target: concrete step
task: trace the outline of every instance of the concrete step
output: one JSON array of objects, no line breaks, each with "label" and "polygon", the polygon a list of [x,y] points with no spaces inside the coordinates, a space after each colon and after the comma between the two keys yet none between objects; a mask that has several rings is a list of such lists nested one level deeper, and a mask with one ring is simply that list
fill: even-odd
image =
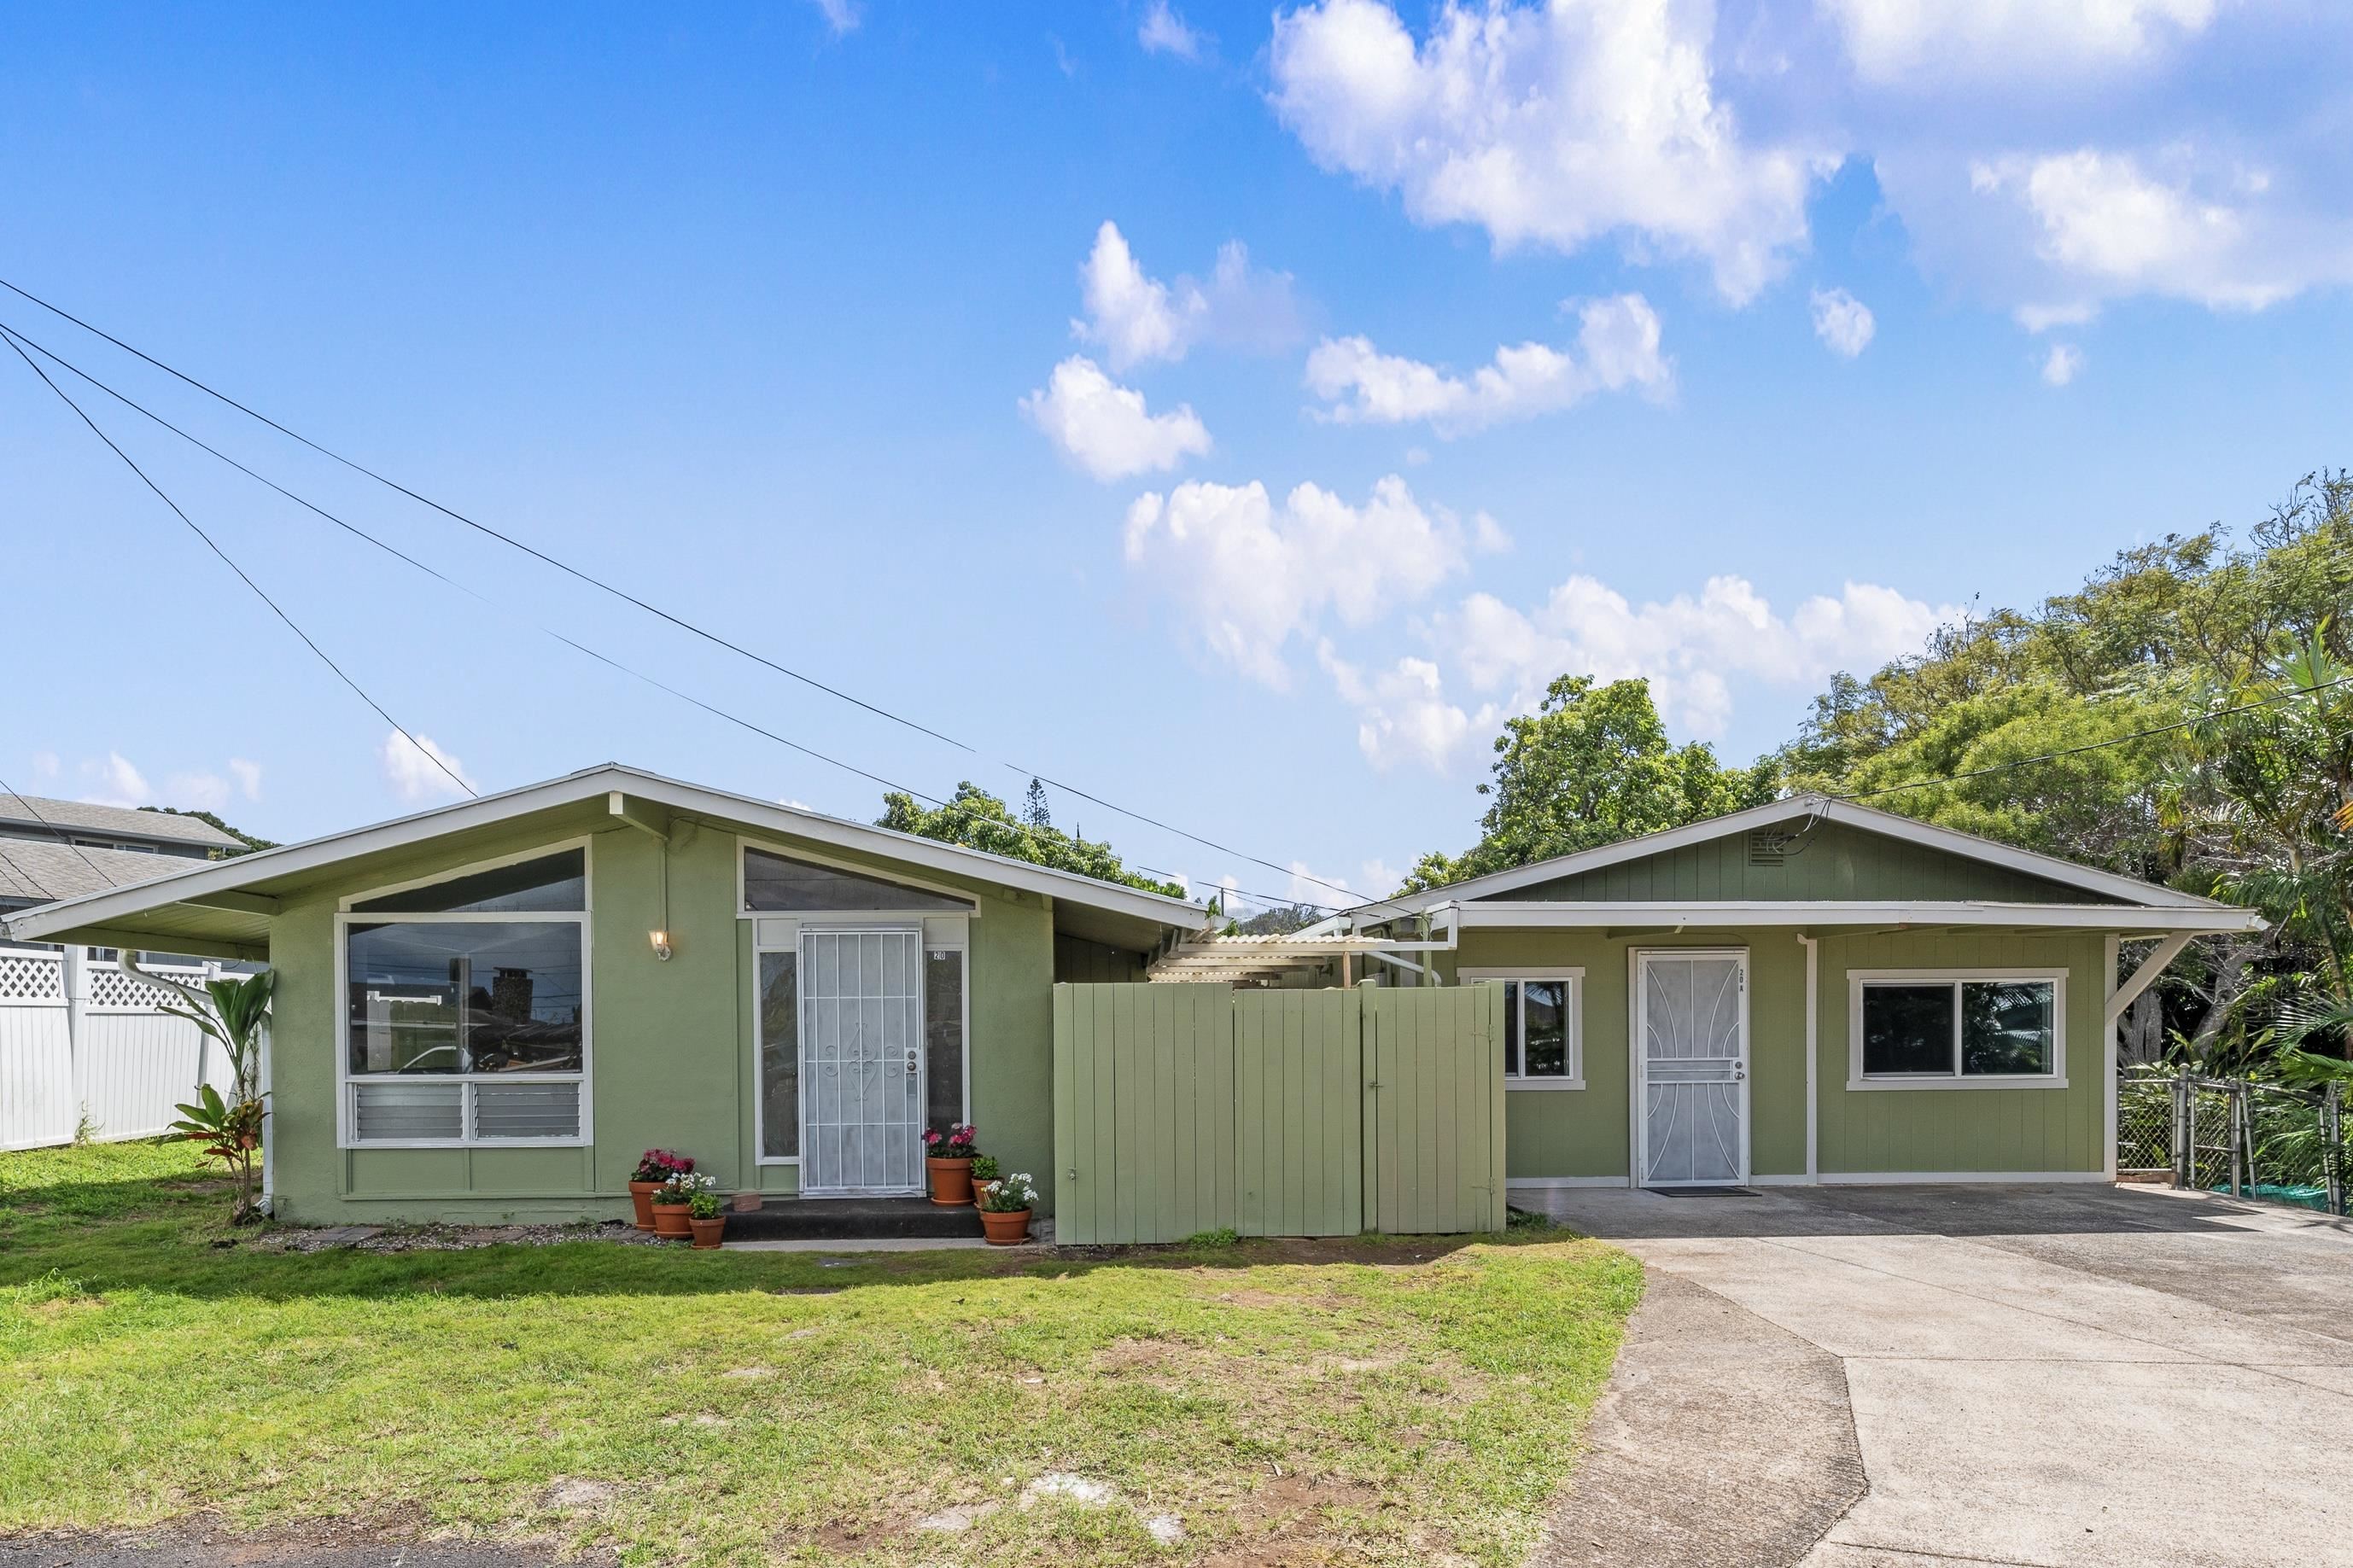
[{"label": "concrete step", "polygon": [[727,1214],[726,1241],[979,1237],[984,1231],[977,1213],[971,1205],[946,1207],[920,1197],[847,1197],[839,1198],[770,1198],[757,1211]]}]

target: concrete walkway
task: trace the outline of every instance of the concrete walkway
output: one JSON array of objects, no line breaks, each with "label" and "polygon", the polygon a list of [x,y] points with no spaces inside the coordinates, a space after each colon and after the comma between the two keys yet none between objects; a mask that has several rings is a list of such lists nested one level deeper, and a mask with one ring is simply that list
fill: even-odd
[{"label": "concrete walkway", "polygon": [[[2340,1222],[2169,1192],[2096,1186],[1772,1189],[1758,1196],[1675,1197],[1616,1189],[1514,1190],[1513,1202],[1627,1247],[1651,1268],[1652,1285],[1543,1558],[1549,1563],[1880,1568],[1950,1568],[1955,1563],[2054,1568],[2226,1568],[2353,1563],[2353,1509],[2342,1501],[2330,1457],[2353,1419],[2353,1237]],[[1847,1419],[1861,1481],[1841,1464],[1838,1416]],[[1836,1368],[1825,1415],[1821,1366]]]}]

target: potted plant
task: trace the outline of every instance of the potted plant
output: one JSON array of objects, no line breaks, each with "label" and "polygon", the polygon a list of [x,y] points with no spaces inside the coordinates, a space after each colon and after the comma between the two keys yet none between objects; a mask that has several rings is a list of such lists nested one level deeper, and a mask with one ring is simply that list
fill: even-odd
[{"label": "potted plant", "polygon": [[715,1190],[715,1178],[689,1172],[681,1172],[664,1183],[651,1198],[655,1235],[668,1237],[685,1237],[691,1234],[689,1205],[697,1193]]},{"label": "potted plant", "polygon": [[715,1249],[721,1247],[725,1222],[723,1203],[716,1190],[716,1183],[710,1176],[688,1178],[711,1184],[694,1189],[687,1203],[688,1223],[692,1236],[691,1247],[695,1249]]},{"label": "potted plant", "polygon": [[936,1129],[928,1129],[924,1134],[931,1201],[944,1206],[963,1205],[973,1202],[971,1184],[972,1161],[976,1152],[976,1128],[957,1122],[944,1135]]},{"label": "potted plant", "polygon": [[643,1152],[628,1184],[635,1210],[635,1227],[642,1232],[655,1230],[654,1196],[671,1177],[693,1172],[694,1159],[656,1147]]},{"label": "potted plant", "polygon": [[1001,1167],[996,1157],[984,1153],[975,1153],[970,1170],[970,1179],[976,1203],[985,1203],[989,1190],[1002,1175]]},{"label": "potted plant", "polygon": [[987,1242],[993,1246],[1018,1246],[1026,1240],[1037,1194],[1031,1175],[1021,1173],[1007,1173],[995,1182],[979,1209]]}]

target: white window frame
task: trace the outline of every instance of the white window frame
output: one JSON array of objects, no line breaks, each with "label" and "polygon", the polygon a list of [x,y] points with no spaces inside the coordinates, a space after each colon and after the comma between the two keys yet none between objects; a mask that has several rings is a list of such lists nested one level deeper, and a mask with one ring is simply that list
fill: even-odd
[{"label": "white window frame", "polygon": [[[1561,1077],[1505,1073],[1504,1082],[1508,1091],[1581,1090],[1585,1089],[1582,1022],[1585,971],[1582,967],[1512,966],[1458,967],[1457,984],[1488,981],[1513,983],[1539,982],[1566,982],[1567,990],[1565,1012],[1568,1072]],[[1525,1064],[1525,984],[1509,1004],[1520,1009],[1519,1026],[1523,1069]]]},{"label": "white window frame", "polygon": [[[747,981],[747,1015],[754,1022],[752,1047],[753,1149],[756,1166],[798,1167],[801,1155],[769,1156],[765,1153],[765,1096],[759,1079],[765,1045],[760,1029],[759,958],[769,952],[792,953],[797,966],[796,994],[803,1009],[807,1000],[800,984],[801,936],[806,931],[916,931],[918,934],[917,1016],[922,1018],[927,1000],[923,970],[933,950],[954,950],[963,953],[964,980],[960,1021],[963,1037],[961,1100],[964,1121],[971,1121],[971,1080],[974,1047],[971,1026],[973,966],[968,917],[934,912],[850,911],[758,915],[753,918],[754,955]],[[923,1101],[927,1110],[931,1064],[926,1040],[922,1063]],[[797,1008],[796,1049],[805,1041],[806,1016]],[[751,847],[769,847],[746,839]]]},{"label": "white window frame", "polygon": [[[2024,967],[1991,968],[1919,968],[1849,970],[1849,1088],[1851,1091],[1974,1090],[2006,1089],[2063,1089],[2067,1088],[2066,988],[2070,972],[2064,967]],[[1967,1075],[1961,1071],[1960,989],[1964,983],[2050,984],[2052,987],[2052,1071],[2044,1074]],[[1950,985],[1953,992],[1953,1068],[1950,1073],[1870,1074],[1863,1068],[1863,1005],[1865,989],[1871,985]]]},{"label": "white window frame", "polygon": [[[339,1151],[440,1149],[557,1149],[593,1145],[594,922],[594,846],[592,837],[583,835],[358,891],[340,899],[333,920],[334,974],[332,1034],[336,1059],[337,1143]],[[353,1073],[350,1064],[348,970],[348,929],[351,924],[430,923],[522,923],[575,924],[580,930],[582,973],[582,1062],[578,1071],[563,1072],[419,1074]],[[354,904],[575,849],[583,851],[583,909],[578,911],[356,911]],[[578,1084],[578,1132],[570,1138],[493,1138],[475,1135],[474,1085],[565,1081]],[[461,1135],[457,1139],[359,1139],[356,1135],[356,1086],[380,1083],[430,1087],[447,1084],[460,1086]]]}]

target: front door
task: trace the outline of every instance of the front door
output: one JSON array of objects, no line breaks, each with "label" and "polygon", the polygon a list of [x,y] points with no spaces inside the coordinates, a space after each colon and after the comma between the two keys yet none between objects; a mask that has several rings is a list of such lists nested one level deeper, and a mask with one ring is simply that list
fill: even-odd
[{"label": "front door", "polygon": [[1634,1021],[1639,1070],[1637,1114],[1640,1184],[1648,1186],[1744,1184],[1748,1173],[1746,953],[1743,951],[1687,950],[1638,953]]},{"label": "front door", "polygon": [[920,1193],[924,1184],[921,1131],[924,1101],[920,929],[806,929],[801,937],[802,1011],[801,1190],[805,1195],[896,1194]]}]

